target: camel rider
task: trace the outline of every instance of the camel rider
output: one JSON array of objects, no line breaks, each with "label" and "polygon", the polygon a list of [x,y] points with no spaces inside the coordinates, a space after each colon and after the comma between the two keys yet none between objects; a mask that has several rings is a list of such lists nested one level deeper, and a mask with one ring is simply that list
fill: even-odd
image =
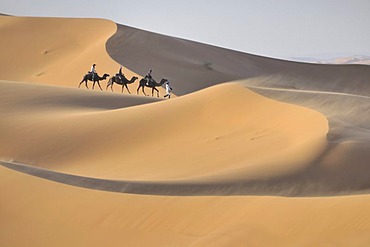
[{"label": "camel rider", "polygon": [[152,74],[151,76],[152,70],[151,68],[148,73],[145,77],[147,81],[147,86],[152,79]]},{"label": "camel rider", "polygon": [[166,95],[163,97],[167,97],[170,98],[172,89],[170,85],[169,84],[169,80],[166,80],[165,85]]},{"label": "camel rider", "polygon": [[89,72],[92,74],[92,80],[94,81],[95,74],[97,73],[96,70],[95,66],[96,68],[96,64],[93,64]]},{"label": "camel rider", "polygon": [[120,80],[121,81],[122,81],[124,76],[122,72],[122,64],[119,69],[119,70],[118,74],[117,74]]}]

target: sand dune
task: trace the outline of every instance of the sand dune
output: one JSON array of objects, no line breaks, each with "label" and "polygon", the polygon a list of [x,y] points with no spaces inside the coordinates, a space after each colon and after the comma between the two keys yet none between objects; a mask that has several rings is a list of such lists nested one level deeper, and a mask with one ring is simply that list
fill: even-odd
[{"label": "sand dune", "polygon": [[267,84],[266,80],[255,80],[256,86],[267,86],[279,88],[293,88],[307,90],[314,90],[351,93],[370,96],[370,84],[368,78],[370,78],[370,67],[365,65],[328,65],[301,63],[280,60],[244,53],[182,39],[161,35],[119,24],[117,31],[107,42],[107,51],[111,57],[131,70],[144,73],[148,67],[152,67],[155,73],[169,77],[178,96],[220,83],[248,78],[265,77],[270,76],[274,78],[280,77],[280,80],[274,80],[274,84]]},{"label": "sand dune", "polygon": [[[0,218],[0,246],[317,246],[366,246],[370,245],[369,172],[370,127],[368,121],[370,89],[370,69],[366,66],[343,66],[303,64],[262,57],[152,33],[98,19],[37,18],[0,16],[0,109],[0,188]],[[115,86],[116,93],[78,89],[78,84],[92,63],[98,63],[98,72],[114,74],[122,63],[127,77],[144,75],[149,68],[153,69],[155,78],[169,78],[178,97],[168,100],[120,93],[120,87]],[[133,93],[137,86],[129,85]]]},{"label": "sand dune", "polygon": [[[115,23],[111,21],[99,19],[46,18],[0,16],[0,31],[3,37],[0,42],[0,47],[7,47],[2,50],[0,65],[1,80],[32,82],[66,86],[71,87],[77,87],[83,76],[90,68],[93,63],[97,63],[97,71],[101,77],[105,73],[112,75],[118,72],[119,66],[106,52],[105,44],[108,38],[114,34],[117,28]],[[132,76],[142,77],[124,67],[123,72],[129,80]],[[129,84],[130,91],[135,92],[138,84]],[[107,80],[102,82],[101,85],[105,91]],[[121,87],[115,85],[115,90],[119,92]],[[162,96],[164,90],[160,88]],[[92,85],[90,81],[89,84],[90,89]]]},{"label": "sand dune", "polygon": [[[239,82],[255,91],[267,97],[286,102],[311,108],[320,112],[326,115],[328,119],[329,125],[328,139],[329,147],[324,155],[315,162],[317,166],[323,168],[323,174],[315,173],[316,179],[320,180],[320,177],[332,182],[331,186],[336,187],[340,184],[347,184],[340,190],[347,191],[354,187],[366,189],[369,184],[368,174],[370,155],[369,157],[370,143],[370,128],[368,120],[370,105],[370,97],[359,95],[316,91],[308,92],[310,91],[280,89],[261,87],[247,86],[254,83],[253,79]],[[274,80],[270,77],[265,79],[271,81]],[[264,80],[260,77],[259,80]],[[276,77],[275,80],[280,80]]]},{"label": "sand dune", "polygon": [[0,167],[2,178],[1,183],[7,190],[1,190],[1,198],[8,203],[1,203],[2,220],[0,227],[0,243],[4,246],[23,246],[27,245],[40,246],[73,246],[77,244],[81,246],[99,246],[103,245],[118,246],[126,245],[133,246],[166,246],[170,245],[181,246],[232,246],[242,244],[261,246],[313,246],[324,246],[328,243],[337,246],[366,246],[370,241],[368,233],[370,221],[368,212],[369,196],[361,196],[322,198],[294,198],[233,196],[229,197],[171,197],[134,195],[115,193],[109,193],[69,186],[40,179]]},{"label": "sand dune", "polygon": [[[38,82],[61,85],[77,86],[80,79],[90,68],[92,63],[98,63],[98,72],[102,73],[109,72],[112,66],[118,70],[118,65],[107,56],[105,50],[105,40],[116,31],[116,27],[114,23],[109,21],[98,20],[51,18],[46,21],[42,18],[1,17],[1,31],[4,37],[1,41],[1,46],[8,48],[3,50],[1,68],[2,79],[19,81]],[[13,63],[9,63],[7,59],[12,59]],[[84,67],[76,64],[85,64]]]},{"label": "sand dune", "polygon": [[[72,95],[62,100],[63,95],[54,94],[47,102],[36,102],[37,98],[48,99],[52,90],[44,87],[43,95],[38,89],[33,97],[27,89],[28,100],[21,104],[25,97],[21,93],[14,97],[17,91],[27,92],[21,88],[28,86],[20,84],[14,87],[13,99],[4,98],[4,102],[13,106],[10,112],[4,112],[9,119],[2,129],[28,130],[22,133],[24,143],[20,144],[13,137],[15,133],[8,130],[2,137],[2,150],[8,150],[10,157],[20,162],[84,175],[125,179],[174,179],[206,176],[227,173],[236,169],[235,173],[239,174],[244,170],[250,177],[258,176],[258,170],[263,168],[265,178],[267,170],[272,170],[276,164],[270,165],[271,161],[286,163],[284,169],[295,163],[304,163],[318,155],[325,143],[325,137],[327,130],[326,119],[318,113],[265,99],[236,84],[225,84],[186,96],[182,98],[139,107],[124,108],[113,111],[98,111],[95,107],[99,98],[91,97],[93,111],[82,109],[81,114],[75,111],[81,108],[81,101],[77,100],[74,107],[72,99],[88,98],[86,91],[70,90],[71,94],[64,89],[64,94]],[[35,102],[32,107],[38,110],[37,114],[21,114],[29,105],[28,101]],[[312,150],[305,155],[294,155],[298,150]],[[57,105],[60,109],[47,108],[42,112],[44,104],[49,105]],[[65,167],[68,160],[74,161],[66,170],[58,166]],[[14,145],[18,146],[17,151],[10,151]],[[53,144],[46,141],[54,136]],[[109,169],[105,168],[107,163],[111,164]],[[303,118],[307,123],[301,126]],[[229,163],[226,170],[224,162]],[[174,162],[177,169],[172,169]],[[93,145],[95,139],[100,141]],[[62,119],[63,123],[55,124]],[[5,85],[9,89],[13,85]],[[89,145],[84,144],[90,139]],[[190,159],[185,158],[191,153]],[[262,122],[268,118],[268,122]]]}]

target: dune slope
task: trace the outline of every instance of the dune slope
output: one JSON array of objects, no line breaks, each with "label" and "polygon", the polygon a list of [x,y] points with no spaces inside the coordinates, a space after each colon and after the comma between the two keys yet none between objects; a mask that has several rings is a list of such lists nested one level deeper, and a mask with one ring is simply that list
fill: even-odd
[{"label": "dune slope", "polygon": [[[117,28],[115,23],[109,20],[97,19],[49,18],[0,16],[0,31],[2,38],[0,41],[0,47],[5,47],[0,54],[0,72],[2,80],[40,83],[72,87],[77,87],[82,79],[93,63],[97,64],[97,72],[101,77],[105,72],[111,76],[118,72],[119,66],[107,53],[106,48],[106,42],[115,32]],[[123,68],[123,72],[128,79],[134,76],[142,77],[126,68]],[[134,92],[138,86],[138,82],[129,85],[130,92]],[[100,82],[102,89],[106,89],[108,79]],[[120,92],[122,87],[115,85],[115,91]],[[163,95],[164,90],[160,87],[161,95]],[[89,82],[89,87],[92,88],[92,82]],[[85,84],[81,86],[85,89]],[[95,89],[99,89],[97,84]]]},{"label": "dune slope", "polygon": [[242,79],[271,76],[275,78],[280,77],[279,81],[266,85],[267,81],[255,81],[256,86],[267,86],[279,88],[293,88],[305,90],[314,90],[352,93],[370,96],[370,67],[365,65],[329,65],[292,62],[269,58],[226,49],[196,42],[158,34],[122,25],[117,25],[117,32],[107,41],[107,51],[114,60],[132,70],[142,74],[146,72],[148,68],[152,68],[157,77],[168,77],[171,81],[176,94],[181,95],[214,85],[219,83]]},{"label": "dune slope", "polygon": [[1,187],[0,195],[3,202],[0,206],[0,246],[9,246],[97,246],[108,245],[113,247],[125,245],[132,246],[168,246],[236,246],[240,245],[255,246],[367,246],[369,242],[370,218],[368,207],[370,200],[369,196],[359,196],[324,198],[300,198],[216,196],[191,197],[132,195],[83,189],[40,179],[0,167]]},{"label": "dune slope", "polygon": [[[86,176],[113,179],[150,181],[157,180],[203,181],[223,180],[229,183],[241,180],[246,181],[285,175],[307,166],[321,154],[326,144],[327,123],[325,117],[310,110],[275,102],[259,96],[237,84],[224,84],[176,99],[143,106],[123,107],[121,103],[113,98],[109,98],[112,109],[97,109],[98,101],[106,104],[109,94],[99,97],[86,91],[74,89],[62,89],[48,86],[33,86],[3,82],[4,92],[13,97],[2,97],[2,114],[8,118],[2,124],[1,148],[3,157],[8,157],[19,162],[53,170]],[[127,102],[137,97],[119,96]],[[12,138],[17,134],[22,136],[22,141]],[[143,101],[148,98],[139,98]]]},{"label": "dune slope", "polygon": [[[368,81],[370,71],[367,66],[336,66],[295,63],[257,56],[152,33],[98,19],[34,18],[0,16],[0,151],[0,246],[165,246],[370,246],[369,178],[370,142],[368,117],[370,89]],[[166,77],[170,79],[175,92],[183,96],[171,100],[78,89],[78,84],[92,63],[98,63],[98,72],[114,74],[122,62],[127,77],[145,74],[150,67],[155,78]],[[130,85],[131,92],[137,88],[135,83]],[[237,83],[222,83],[238,79]],[[101,84],[105,90],[106,81]]]},{"label": "dune slope", "polygon": [[[2,16],[0,20],[0,28],[3,38],[0,42],[1,47],[8,47],[2,51],[1,58],[1,68],[2,80],[37,82],[60,85],[77,86],[82,77],[90,68],[91,64],[98,63],[97,71],[101,73],[109,72],[112,67],[118,69],[118,65],[106,55],[105,48],[106,39],[112,35],[116,30],[114,22],[95,19],[42,18],[18,17],[6,17]],[[12,63],[8,63],[9,59]]]},{"label": "dune slope", "polygon": [[[165,194],[246,194],[313,195],[363,193],[368,190],[367,176],[362,173],[367,166],[359,164],[357,168],[353,166],[352,173],[346,172],[348,161],[341,157],[342,165],[331,166],[330,158],[333,154],[324,153],[326,146],[327,121],[323,116],[307,109],[279,103],[259,96],[236,84],[224,84],[170,101],[157,102],[153,104],[120,108],[114,105],[117,101],[111,100],[111,109],[96,109],[98,97],[85,95],[89,92],[73,89],[64,89],[61,93],[71,95],[65,99],[61,96],[57,98],[59,88],[40,87],[45,91],[35,90],[36,94],[32,97],[31,90],[22,90],[26,85],[5,84],[8,89],[13,86],[14,91],[27,92],[27,97],[21,93],[12,99],[4,97],[3,115],[7,117],[7,121],[3,122],[3,128],[1,148],[3,152],[2,156],[13,159],[18,162],[60,172],[101,179],[94,188],[99,189],[109,183],[113,191],[124,191],[132,193]],[[45,101],[37,102],[34,98],[45,98],[53,92],[53,97],[48,100],[48,105],[58,105],[58,108],[44,107]],[[356,145],[356,141],[353,145],[341,144],[341,148],[352,150]],[[81,177],[63,179],[74,185]],[[12,138],[16,133],[22,134],[22,141]],[[119,96],[127,101],[137,97]],[[73,104],[73,98],[84,99]],[[37,109],[37,114],[30,110],[27,106]],[[128,184],[133,186],[128,190],[122,189]],[[123,180],[120,184],[115,181],[111,183],[107,180]],[[11,106],[9,110],[5,111],[7,104]],[[52,137],[53,143],[47,142]],[[89,187],[85,183],[80,186]],[[154,128],[148,127],[149,122]],[[85,104],[82,109],[81,102]]]}]

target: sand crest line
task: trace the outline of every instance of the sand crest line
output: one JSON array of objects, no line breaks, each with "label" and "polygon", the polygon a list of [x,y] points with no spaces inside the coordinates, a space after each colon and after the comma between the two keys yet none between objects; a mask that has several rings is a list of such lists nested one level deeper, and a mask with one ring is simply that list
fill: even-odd
[{"label": "sand crest line", "polygon": [[171,196],[179,195],[183,196],[210,195],[206,193],[206,191],[212,189],[215,195],[227,194],[221,192],[222,187],[227,186],[226,184],[222,185],[220,184],[219,189],[215,188],[215,184],[201,184],[181,183],[149,182],[143,182],[119,180],[102,179],[69,174],[53,171],[10,161],[0,161],[0,165],[13,170],[30,175],[52,181],[60,183],[89,189],[106,191],[123,193],[136,194],[159,195],[173,195]]},{"label": "sand crest line", "polygon": [[340,96],[345,96],[357,98],[370,99],[370,97],[369,96],[346,93],[335,92],[325,91],[303,90],[297,89],[275,88],[271,87],[254,86],[248,85],[243,85],[246,87],[250,89],[258,89],[265,90],[278,91],[289,92],[300,93],[319,94],[335,95]]},{"label": "sand crest line", "polygon": [[303,180],[300,184],[294,179],[290,181],[285,181],[284,179],[258,180],[251,180],[244,182],[239,181],[223,182],[199,182],[194,180],[162,181],[139,181],[117,180],[103,179],[69,174],[58,172],[10,161],[0,161],[0,165],[9,169],[51,181],[73,186],[95,190],[132,194],[167,196],[253,196],[257,195],[270,196],[293,197],[311,197],[334,196],[360,195],[369,192],[366,190],[332,191],[324,188],[325,184],[317,183],[316,190],[309,186],[308,190],[305,189],[312,181]]},{"label": "sand crest line", "polygon": [[[180,183],[151,182],[147,181],[140,182],[134,181],[116,180],[102,179],[69,174],[53,171],[10,161],[0,161],[0,165],[7,168],[23,173],[48,180],[60,183],[89,189],[106,191],[123,193],[134,194],[159,195],[179,195],[184,196],[207,195],[206,191],[214,187],[214,184],[202,184]],[[223,194],[218,189],[218,193],[213,193],[219,195]]]}]

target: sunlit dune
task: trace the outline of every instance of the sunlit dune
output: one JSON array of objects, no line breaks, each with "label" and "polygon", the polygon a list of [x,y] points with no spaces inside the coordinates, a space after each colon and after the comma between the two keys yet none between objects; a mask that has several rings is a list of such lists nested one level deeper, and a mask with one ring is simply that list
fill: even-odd
[{"label": "sunlit dune", "polygon": [[159,246],[237,246],[241,243],[254,246],[285,246],[306,245],[325,246],[324,242],[339,246],[353,245],[366,247],[369,242],[370,217],[368,212],[369,196],[361,196],[322,198],[294,198],[235,196],[223,197],[190,197],[133,195],[84,189],[37,178],[0,167],[1,183],[4,188],[0,193],[3,202],[0,207],[2,220],[0,224],[0,245],[5,246],[73,246],[77,243],[81,246],[126,246]]},{"label": "sunlit dune", "polygon": [[[44,90],[43,95],[35,88],[28,88],[27,94],[22,93],[27,85],[9,85],[5,88],[15,88],[8,95],[15,95],[19,92],[17,97],[3,99],[9,104],[14,105],[8,113],[8,119],[3,128],[9,129],[2,138],[2,149],[14,159],[20,162],[71,173],[97,177],[117,179],[179,179],[209,176],[222,176],[229,173],[240,176],[240,179],[260,177],[264,177],[274,170],[297,169],[296,164],[305,165],[319,154],[324,146],[327,129],[326,119],[318,113],[297,107],[279,103],[263,98],[236,84],[221,85],[176,99],[138,107],[122,108],[110,111],[94,109],[100,99],[103,107],[105,99],[92,95],[91,100],[86,97],[88,92],[74,90],[64,99],[60,99],[66,94],[67,88],[58,96],[57,89],[39,88]],[[91,110],[87,103],[83,109],[80,98],[91,102]],[[18,133],[22,135],[23,142],[19,143],[13,136]],[[37,102],[38,98],[47,99],[51,93],[53,93],[48,102]],[[56,105],[60,108],[45,108],[45,105]],[[31,109],[24,113],[25,109],[30,108],[29,102],[34,102]],[[18,146],[17,150],[12,150],[12,146]],[[112,107],[117,102],[112,99]],[[32,90],[36,94],[32,98]],[[53,142],[47,142],[52,137]]]},{"label": "sunlit dune", "polygon": [[[50,18],[0,16],[0,29],[2,36],[0,43],[0,47],[7,47],[1,51],[0,72],[2,80],[35,82],[40,83],[73,87],[77,87],[82,79],[93,63],[97,64],[97,72],[101,76],[106,73],[112,76],[118,72],[119,64],[112,59],[106,52],[105,44],[108,38],[116,32],[117,27],[115,23],[109,20],[95,19]],[[128,79],[138,75],[124,67],[123,72]],[[131,92],[136,92],[137,85],[130,84],[129,87]],[[108,79],[100,82],[102,88],[105,91]],[[120,92],[122,87],[115,85],[115,91]],[[92,88],[92,82],[89,82],[87,87]],[[94,90],[99,90],[98,84]],[[86,88],[83,83],[82,88]]]}]

